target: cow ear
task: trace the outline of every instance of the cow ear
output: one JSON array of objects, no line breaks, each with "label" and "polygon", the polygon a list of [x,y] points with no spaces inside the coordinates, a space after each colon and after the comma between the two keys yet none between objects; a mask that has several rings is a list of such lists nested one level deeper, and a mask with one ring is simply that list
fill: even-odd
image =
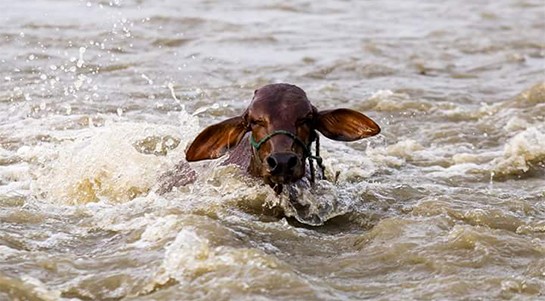
[{"label": "cow ear", "polygon": [[234,117],[210,126],[203,130],[194,140],[186,151],[186,161],[196,161],[210,159],[214,159],[222,156],[230,149],[237,145],[248,131],[243,117],[240,116]]},{"label": "cow ear", "polygon": [[356,111],[342,108],[333,110],[319,111],[315,123],[315,128],[322,134],[331,139],[341,141],[353,141],[376,135],[380,132],[380,127],[371,119],[365,115]]}]

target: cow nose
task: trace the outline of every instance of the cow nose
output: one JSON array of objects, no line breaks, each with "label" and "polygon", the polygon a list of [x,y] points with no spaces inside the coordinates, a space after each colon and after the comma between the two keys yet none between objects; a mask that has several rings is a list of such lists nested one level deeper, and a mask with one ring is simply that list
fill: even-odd
[{"label": "cow nose", "polygon": [[288,174],[293,173],[294,169],[299,163],[299,159],[297,155],[293,153],[276,153],[272,154],[265,159],[269,167],[270,174]]}]

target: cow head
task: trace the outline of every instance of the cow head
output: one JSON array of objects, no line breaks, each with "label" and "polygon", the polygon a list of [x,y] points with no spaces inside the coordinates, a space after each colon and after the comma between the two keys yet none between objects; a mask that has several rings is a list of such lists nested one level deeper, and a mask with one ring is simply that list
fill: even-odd
[{"label": "cow head", "polygon": [[[292,183],[302,178],[305,174],[305,161],[312,155],[310,151],[311,145],[318,137],[316,131],[331,139],[341,141],[353,141],[376,135],[380,132],[380,128],[373,120],[358,112],[348,109],[338,109],[319,111],[308,100],[305,92],[297,86],[286,84],[271,84],[256,90],[249,106],[241,116],[234,117],[208,127],[202,131],[190,145],[186,152],[186,161],[194,161],[218,158],[240,143],[251,143],[253,152],[248,172],[254,176],[260,177],[278,192],[282,190],[282,185]],[[250,131],[249,139],[242,139]]]}]

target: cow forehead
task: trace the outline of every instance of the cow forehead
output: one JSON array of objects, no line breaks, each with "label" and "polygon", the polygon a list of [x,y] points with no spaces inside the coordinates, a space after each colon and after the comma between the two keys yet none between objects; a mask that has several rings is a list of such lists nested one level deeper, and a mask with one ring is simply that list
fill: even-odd
[{"label": "cow forehead", "polygon": [[250,115],[254,117],[266,117],[283,119],[298,118],[302,116],[305,116],[312,112],[312,106],[306,96],[305,92],[296,86],[287,86],[273,87],[267,86],[258,90],[257,90],[248,110]]}]

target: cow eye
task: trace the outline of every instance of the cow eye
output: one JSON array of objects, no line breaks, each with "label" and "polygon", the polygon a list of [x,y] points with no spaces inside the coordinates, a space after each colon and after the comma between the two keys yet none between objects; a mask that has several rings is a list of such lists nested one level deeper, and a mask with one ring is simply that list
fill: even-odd
[{"label": "cow eye", "polygon": [[263,127],[265,124],[263,120],[250,120],[250,122],[249,123],[251,127]]},{"label": "cow eye", "polygon": [[309,115],[309,117],[307,117],[297,120],[297,126],[310,126],[312,123],[312,119]]}]

